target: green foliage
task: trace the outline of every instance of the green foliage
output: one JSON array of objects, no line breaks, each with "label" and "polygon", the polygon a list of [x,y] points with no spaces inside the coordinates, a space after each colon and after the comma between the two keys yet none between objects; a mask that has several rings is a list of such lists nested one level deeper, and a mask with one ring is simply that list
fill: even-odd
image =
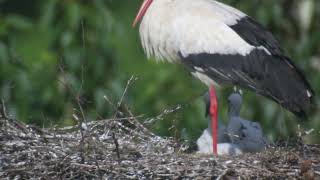
[{"label": "green foliage", "polygon": [[[87,118],[91,120],[112,116],[112,107],[102,98],[106,95],[115,102],[120,98],[129,78],[133,75],[139,77],[130,88],[125,100],[137,115],[144,114],[144,118],[157,116],[165,109],[187,104],[181,111],[171,114],[152,126],[157,133],[164,135],[186,136],[192,139],[196,138],[207,124],[204,115],[204,108],[201,95],[206,91],[206,87],[196,80],[180,66],[146,60],[140,45],[137,28],[132,30],[131,24],[137,9],[141,2],[137,0],[132,0],[127,2],[95,0],[91,1],[55,0],[40,1],[0,0],[0,95],[9,106],[10,113],[27,122],[46,126],[54,124],[66,125],[75,123],[72,119],[72,114],[78,106],[75,98],[79,96]],[[304,71],[316,91],[319,92],[320,84],[318,80],[320,67],[320,24],[318,20],[320,16],[320,2],[313,0],[307,0],[313,4],[309,10],[300,8],[306,6],[300,0],[271,0],[267,1],[253,0],[244,1],[226,0],[224,2],[232,5],[244,11],[269,28],[280,41],[287,52]],[[242,112],[244,117],[260,121],[268,134],[286,136],[296,131],[296,122],[303,123],[305,128],[317,128],[315,138],[319,137],[320,123],[319,119],[320,113],[317,108],[312,114],[309,121],[305,123],[297,120],[291,115],[274,103],[249,92],[245,92],[245,107]],[[220,117],[226,120],[226,101],[228,94],[233,90],[226,88],[221,88],[219,92],[220,102]],[[302,10],[302,15],[311,14],[301,19],[299,15]]]}]

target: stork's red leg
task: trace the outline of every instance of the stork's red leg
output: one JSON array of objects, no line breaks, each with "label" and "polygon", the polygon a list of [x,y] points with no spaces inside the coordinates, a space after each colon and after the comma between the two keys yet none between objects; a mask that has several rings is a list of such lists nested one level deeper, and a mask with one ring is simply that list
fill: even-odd
[{"label": "stork's red leg", "polygon": [[210,93],[210,114],[211,118],[212,134],[213,148],[213,152],[216,156],[217,154],[217,140],[218,122],[218,104],[215,90],[214,86],[211,86],[209,91]]}]

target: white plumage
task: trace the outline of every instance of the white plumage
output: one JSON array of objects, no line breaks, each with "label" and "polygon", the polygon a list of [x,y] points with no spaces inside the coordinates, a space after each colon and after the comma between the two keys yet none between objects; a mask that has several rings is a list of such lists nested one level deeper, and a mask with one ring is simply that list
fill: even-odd
[{"label": "white plumage", "polygon": [[245,14],[231,7],[215,1],[201,0],[154,0],[149,9],[146,13],[140,25],[140,35],[142,44],[148,57],[154,56],[159,60],[164,60],[175,61],[179,60],[179,52],[184,58],[191,54],[203,53],[234,54],[246,55],[251,52],[255,47],[249,44],[228,26],[235,24],[240,19],[246,16]]},{"label": "white plumage", "polygon": [[148,57],[155,57],[156,60],[166,60],[170,62],[180,63],[190,70],[193,75],[209,86],[216,84],[230,85],[234,85],[251,90],[275,101],[298,116],[302,117],[306,116],[306,111],[313,102],[314,96],[314,92],[301,71],[283,52],[277,40],[262,26],[244,13],[234,8],[214,0],[145,0],[134,23],[135,25],[141,18],[140,31],[140,35],[143,48]]},{"label": "white plumage", "polygon": [[[208,129],[205,129],[202,134],[197,140],[197,145],[198,149],[197,153],[206,154],[208,154],[213,153],[212,138],[211,134]],[[230,142],[222,142],[224,143],[218,142],[218,148],[217,154],[220,155],[239,155],[243,154],[243,152],[239,146]]]}]

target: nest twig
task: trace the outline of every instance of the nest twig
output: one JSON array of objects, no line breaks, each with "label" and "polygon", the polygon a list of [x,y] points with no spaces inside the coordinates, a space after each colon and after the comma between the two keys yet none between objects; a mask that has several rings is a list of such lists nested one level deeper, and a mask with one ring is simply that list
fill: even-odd
[{"label": "nest twig", "polygon": [[[210,155],[200,155],[196,153],[188,154],[180,151],[181,145],[172,139],[165,139],[150,133],[139,123],[134,127],[125,125],[124,120],[135,124],[137,120],[134,116],[127,118],[87,122],[88,129],[83,138],[78,126],[58,129],[42,129],[27,125],[12,119],[0,119],[6,122],[6,126],[1,126],[0,137],[0,178],[19,179],[39,178],[50,179],[83,179],[87,178],[104,179],[161,179],[170,178],[209,179],[213,178],[224,179],[237,177],[248,178],[274,178],[278,179],[295,178],[320,178],[320,146],[314,145],[303,148],[305,152],[299,152],[300,147],[272,148],[262,153],[245,155],[236,157],[214,157]],[[109,133],[104,132],[106,126]],[[304,158],[304,154],[309,155]]]}]

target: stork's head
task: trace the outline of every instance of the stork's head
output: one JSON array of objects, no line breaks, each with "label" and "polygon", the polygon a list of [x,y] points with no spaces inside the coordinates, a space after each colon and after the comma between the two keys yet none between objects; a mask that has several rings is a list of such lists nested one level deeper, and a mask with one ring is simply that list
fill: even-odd
[{"label": "stork's head", "polygon": [[135,26],[143,17],[153,1],[154,0],[144,0],[138,12],[138,14],[137,14],[135,19],[133,23],[133,27],[135,27]]}]

